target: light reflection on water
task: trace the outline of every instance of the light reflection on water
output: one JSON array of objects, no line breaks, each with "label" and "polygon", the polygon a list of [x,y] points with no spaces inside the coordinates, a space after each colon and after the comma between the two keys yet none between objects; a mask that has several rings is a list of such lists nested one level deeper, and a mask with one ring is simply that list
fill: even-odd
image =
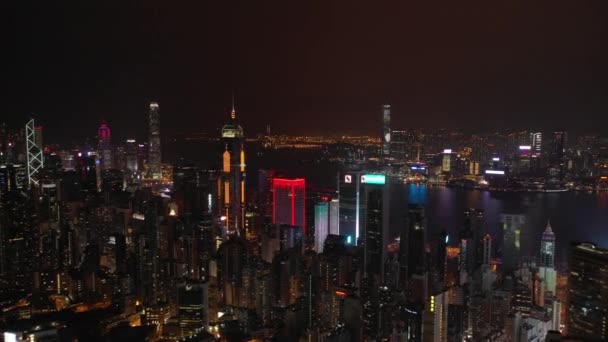
[{"label": "light reflection on water", "polygon": [[[391,205],[391,209],[398,213],[391,212],[391,232],[397,234],[403,221],[399,217],[404,215],[408,202],[426,205],[430,238],[445,229],[450,235],[455,243],[458,232],[462,227],[464,209],[477,208],[484,210],[484,234],[489,233],[492,237],[496,248],[501,240],[500,214],[504,212],[522,214],[526,216],[528,224],[522,234],[522,255],[537,255],[541,236],[549,218],[557,240],[556,257],[560,263],[565,260],[568,244],[572,241],[590,241],[608,249],[608,193],[584,193],[580,192],[560,193],[501,193],[495,194],[490,192],[410,184],[392,188],[391,201],[397,200],[400,206]],[[403,192],[408,195],[400,195],[399,192]],[[407,202],[401,200],[404,196]]]}]

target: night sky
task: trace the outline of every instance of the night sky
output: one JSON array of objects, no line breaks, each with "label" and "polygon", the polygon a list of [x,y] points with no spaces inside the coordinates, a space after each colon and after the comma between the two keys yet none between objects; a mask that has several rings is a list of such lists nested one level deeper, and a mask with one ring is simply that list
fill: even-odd
[{"label": "night sky", "polygon": [[393,104],[393,128],[453,127],[483,129],[557,128],[582,129],[605,133],[608,123],[608,1],[494,1],[472,2],[448,1],[440,5],[419,5],[425,1],[215,1],[198,1],[198,7],[187,7],[172,1],[137,1],[123,7],[6,7],[2,8],[3,62],[0,119],[13,126],[23,124],[31,112],[44,125],[46,141],[62,141],[94,135],[101,119],[106,117],[115,137],[145,136],[147,103],[153,99],[160,103],[163,135],[199,131],[214,133],[228,114],[232,90],[236,93],[237,109],[248,137],[262,131],[267,123],[278,133],[332,134],[337,132],[377,134],[380,130],[380,105],[385,102]]}]

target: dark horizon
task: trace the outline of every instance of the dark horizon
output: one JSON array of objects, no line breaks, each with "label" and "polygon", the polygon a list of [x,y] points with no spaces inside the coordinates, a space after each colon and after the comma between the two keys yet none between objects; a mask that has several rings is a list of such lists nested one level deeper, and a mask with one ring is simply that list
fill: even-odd
[{"label": "dark horizon", "polygon": [[115,137],[146,136],[147,102],[159,101],[161,112],[161,133],[170,137],[180,132],[216,132],[228,115],[233,91],[236,95],[236,107],[247,137],[264,131],[268,123],[276,133],[325,135],[337,132],[376,135],[380,130],[380,106],[385,103],[392,104],[394,129],[454,127],[475,130],[508,130],[567,127],[571,131],[596,132],[608,124],[608,72],[607,24],[605,3],[497,4],[467,8],[457,3],[439,9],[419,4],[399,4],[367,6],[362,2],[319,4],[254,3],[240,1],[224,3],[203,3],[187,9],[154,1],[145,7],[46,8],[17,5],[7,10],[9,64],[3,79],[2,120],[11,126],[23,125],[31,114],[48,129],[49,142],[68,135],[81,139],[95,134],[103,117],[108,121]]}]

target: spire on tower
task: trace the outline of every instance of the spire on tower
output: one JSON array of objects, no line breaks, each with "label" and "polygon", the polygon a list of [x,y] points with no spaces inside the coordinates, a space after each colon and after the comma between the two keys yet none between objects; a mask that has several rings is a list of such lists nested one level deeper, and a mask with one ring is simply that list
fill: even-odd
[{"label": "spire on tower", "polygon": [[236,119],[235,102],[234,95],[234,91],[232,94],[232,106],[231,115],[231,119]]},{"label": "spire on tower", "polygon": [[546,228],[545,233],[549,233],[553,234],[551,225],[550,224],[550,219],[548,219]]}]

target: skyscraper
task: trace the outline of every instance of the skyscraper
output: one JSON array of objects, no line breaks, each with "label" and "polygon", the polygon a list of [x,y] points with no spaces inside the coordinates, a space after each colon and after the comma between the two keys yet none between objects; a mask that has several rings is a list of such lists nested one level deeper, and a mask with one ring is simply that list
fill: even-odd
[{"label": "skyscraper", "polygon": [[[387,257],[388,227],[389,225],[389,198],[388,183],[382,182],[369,183],[367,180],[372,175],[364,175],[362,180],[365,184],[365,193],[367,205],[366,225],[364,239],[364,277],[377,278],[379,284],[383,283],[384,279],[384,268]],[[383,178],[385,175],[377,175]]]},{"label": "skyscraper", "polygon": [[315,249],[318,253],[322,253],[324,244],[326,238],[329,233],[329,202],[323,201],[315,204],[315,233]]},{"label": "skyscraper", "polygon": [[390,123],[391,109],[390,105],[386,104],[382,106],[383,125],[382,138],[382,154],[386,157],[390,155],[391,131]]},{"label": "skyscraper", "polygon": [[487,233],[483,239],[483,252],[482,265],[489,266],[490,266],[492,257],[492,239],[490,235],[488,234]]},{"label": "skyscraper", "polygon": [[539,276],[543,283],[545,291],[549,291],[555,295],[556,293],[556,289],[557,273],[555,269],[555,236],[552,230],[549,221],[545,230],[542,235],[540,253]]},{"label": "skyscraper", "polygon": [[298,179],[274,178],[273,181],[273,223],[281,225],[282,224],[302,227],[305,235],[306,227],[305,202],[305,179],[300,178]]},{"label": "skyscraper", "polygon": [[104,119],[98,129],[98,153],[101,158],[101,166],[103,170],[111,169],[113,166],[112,154],[111,145],[111,131]]},{"label": "skyscraper", "polygon": [[542,132],[538,132],[534,133],[535,132],[531,133],[530,134],[530,139],[531,143],[532,155],[539,156],[541,155],[542,149]]},{"label": "skyscraper", "polygon": [[516,270],[519,265],[521,244],[520,238],[526,222],[525,216],[516,214],[501,214],[501,220],[503,231],[503,246],[502,261],[503,273],[507,274]]},{"label": "skyscraper", "polygon": [[573,243],[569,250],[569,305],[567,311],[567,331],[569,335],[585,338],[601,340],[608,340],[608,250],[600,248],[592,244],[586,243]]},{"label": "skyscraper", "polygon": [[555,131],[552,143],[549,157],[549,161],[552,166],[557,167],[563,172],[563,168],[565,160],[565,156],[567,141],[567,131]]},{"label": "skyscraper", "polygon": [[361,233],[364,229],[365,225],[366,209],[366,197],[361,195],[364,190],[361,180],[363,173],[359,172],[348,172],[340,175],[338,184],[339,202],[339,234],[347,237],[347,244],[357,244]]},{"label": "skyscraper", "polygon": [[209,312],[208,283],[188,282],[177,285],[178,313],[177,315],[179,324],[181,336],[189,336],[199,332],[199,329],[207,329],[209,322]]},{"label": "skyscraper", "polygon": [[153,179],[160,179],[161,175],[161,149],[160,126],[160,120],[159,105],[155,102],[151,102],[149,106],[149,160],[150,172]]},{"label": "skyscraper", "polygon": [[34,186],[38,186],[39,182],[39,173],[44,166],[44,160],[42,148],[39,144],[42,140],[41,131],[37,130],[34,123],[34,119],[32,119],[25,125],[26,139],[26,145],[28,180],[29,187]]},{"label": "skyscraper", "polygon": [[329,204],[329,234],[335,235],[339,235],[339,212],[340,208],[339,201],[337,198],[332,198]]},{"label": "skyscraper", "polygon": [[138,172],[138,147],[135,139],[127,139],[126,142],[125,153],[126,165],[126,169],[132,173]]},{"label": "skyscraper", "polygon": [[540,260],[540,267],[548,267],[553,268],[555,264],[554,260],[555,256],[555,236],[550,225],[550,222],[547,222],[547,226],[545,230],[542,235],[541,241]]},{"label": "skyscraper", "polygon": [[404,228],[401,233],[400,238],[399,258],[400,270],[400,286],[412,290],[412,301],[418,304],[422,304],[427,300],[426,293],[428,281],[428,261],[426,249],[427,241],[427,219],[424,206],[416,204],[409,204]]},{"label": "skyscraper", "polygon": [[245,169],[246,171],[244,144],[244,136],[243,129],[237,121],[236,112],[233,104],[228,122],[222,127],[221,134],[221,140],[223,149],[222,156],[222,176],[218,178],[218,195],[220,198],[220,215],[226,217],[225,222],[229,232],[235,232],[239,233],[244,224],[245,216]]}]

